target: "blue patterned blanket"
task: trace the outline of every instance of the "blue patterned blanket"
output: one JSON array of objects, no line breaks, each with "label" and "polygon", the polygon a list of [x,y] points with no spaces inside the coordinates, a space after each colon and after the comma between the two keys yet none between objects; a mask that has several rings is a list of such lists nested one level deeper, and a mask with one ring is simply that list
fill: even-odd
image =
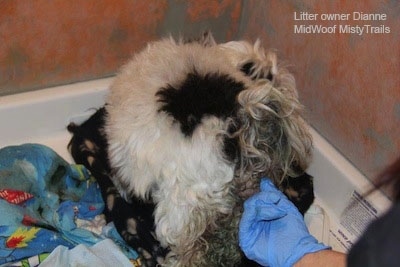
[{"label": "blue patterned blanket", "polygon": [[[79,244],[91,246],[106,238],[105,237],[77,226],[77,220],[92,220],[103,211],[104,205],[98,185],[83,166],[69,164],[51,149],[45,146],[36,144],[25,144],[18,146],[10,146],[0,149],[0,265],[5,263],[18,261],[32,256],[50,252],[60,245],[71,248]],[[134,260],[138,253],[125,247],[120,243],[128,257]]]}]

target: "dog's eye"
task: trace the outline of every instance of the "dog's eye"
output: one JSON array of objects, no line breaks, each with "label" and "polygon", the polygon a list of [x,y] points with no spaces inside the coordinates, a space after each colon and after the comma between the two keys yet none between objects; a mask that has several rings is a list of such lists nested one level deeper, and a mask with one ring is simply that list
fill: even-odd
[{"label": "dog's eye", "polygon": [[245,75],[249,77],[253,80],[256,80],[261,78],[270,80],[271,82],[273,79],[273,75],[271,71],[271,70],[266,71],[266,68],[262,68],[262,69],[256,72],[255,67],[255,63],[253,62],[247,62],[241,66],[240,71],[244,73]]}]

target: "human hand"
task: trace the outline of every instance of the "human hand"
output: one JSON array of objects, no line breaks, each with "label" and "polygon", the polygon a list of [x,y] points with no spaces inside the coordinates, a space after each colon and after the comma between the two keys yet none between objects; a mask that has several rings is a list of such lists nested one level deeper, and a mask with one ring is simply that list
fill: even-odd
[{"label": "human hand", "polygon": [[287,198],[284,194],[277,189],[269,179],[263,179],[260,186],[261,192],[256,194],[245,201],[244,210],[239,227],[239,245],[248,258],[255,261],[264,266],[281,267],[292,266],[307,253],[315,252],[330,248],[318,242],[309,232],[305,224],[303,217],[294,205]]}]

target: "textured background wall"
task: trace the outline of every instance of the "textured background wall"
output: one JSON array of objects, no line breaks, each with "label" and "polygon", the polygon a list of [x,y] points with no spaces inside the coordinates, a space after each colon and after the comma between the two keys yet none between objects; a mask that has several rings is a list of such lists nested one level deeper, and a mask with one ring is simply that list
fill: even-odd
[{"label": "textured background wall", "polygon": [[76,1],[54,0],[50,1],[44,0],[27,1],[23,0],[0,0],[0,95],[15,93],[47,86],[97,78],[111,75],[136,51],[144,46],[146,42],[165,36],[171,33],[176,36],[181,34],[190,35],[195,35],[205,29],[210,29],[215,33],[219,40],[229,39],[238,31],[241,8],[241,1],[226,0],[220,1],[195,0],[187,1],[175,0],[171,1],[161,0],[94,0]]},{"label": "textured background wall", "polygon": [[[363,172],[370,177],[400,152],[400,36],[400,25],[399,21],[400,5],[397,0],[387,1],[325,1],[305,0],[301,1],[231,0],[124,0],[48,1],[0,0],[0,96],[60,84],[103,77],[113,75],[120,65],[147,42],[168,34],[197,36],[202,30],[211,29],[219,41],[241,38],[253,40],[260,37],[265,47],[275,48],[282,60],[287,63],[296,76],[301,100],[307,108],[308,121]],[[321,24],[325,26],[336,24],[375,24],[390,27],[390,34],[294,34],[294,24]],[[383,22],[372,21],[294,21],[294,12],[327,13],[350,13],[354,11],[387,14],[387,20]]]}]

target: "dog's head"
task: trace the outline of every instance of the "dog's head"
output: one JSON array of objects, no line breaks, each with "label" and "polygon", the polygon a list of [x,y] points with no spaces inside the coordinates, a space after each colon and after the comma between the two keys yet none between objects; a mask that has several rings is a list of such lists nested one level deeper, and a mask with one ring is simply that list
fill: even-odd
[{"label": "dog's head", "polygon": [[[175,42],[172,38],[150,44],[130,62],[124,66],[112,85],[106,108],[109,116],[106,129],[109,145],[109,154],[112,166],[116,169],[118,178],[128,191],[143,196],[156,191],[162,186],[178,183],[206,195],[223,192],[231,181],[235,180],[243,192],[258,185],[258,179],[264,176],[269,176],[279,185],[285,176],[295,177],[307,168],[311,152],[311,138],[301,114],[302,108],[298,100],[293,76],[278,65],[276,55],[271,52],[266,53],[258,41],[253,45],[246,42],[231,42],[217,45],[211,36],[205,35],[200,40]],[[185,196],[190,199],[192,193],[189,189]]]},{"label": "dog's head", "polygon": [[[210,243],[214,243],[213,249],[234,263],[240,257],[235,239],[242,200],[257,191],[261,177],[270,176],[278,186],[287,177],[295,177],[303,173],[309,162],[311,150],[311,139],[301,113],[302,108],[297,97],[293,76],[278,65],[275,53],[265,53],[259,43],[235,42],[216,44],[212,36],[205,34],[200,39],[176,42],[172,38],[151,43],[122,68],[113,83],[106,104],[107,119],[105,124],[110,164],[115,173],[114,181],[127,191],[144,198],[150,195],[157,205],[154,214],[157,236],[162,245],[168,245],[182,266],[192,266],[194,262],[203,262]],[[224,234],[214,242],[215,233],[222,229]],[[229,245],[224,240],[229,237],[233,240]]]},{"label": "dog's head", "polygon": [[219,45],[228,56],[232,64],[252,80],[252,84],[238,95],[237,100],[240,107],[237,114],[238,120],[233,136],[238,138],[239,142],[238,148],[240,161],[237,166],[236,173],[240,193],[245,197],[257,190],[259,178],[265,176],[271,177],[278,186],[284,186],[284,180],[290,177],[294,178],[303,175],[309,164],[311,157],[312,139],[302,115],[303,106],[299,103],[294,77],[285,67],[278,65],[276,52],[266,51],[261,47],[261,43],[258,39],[253,45],[246,41],[230,42]]}]

